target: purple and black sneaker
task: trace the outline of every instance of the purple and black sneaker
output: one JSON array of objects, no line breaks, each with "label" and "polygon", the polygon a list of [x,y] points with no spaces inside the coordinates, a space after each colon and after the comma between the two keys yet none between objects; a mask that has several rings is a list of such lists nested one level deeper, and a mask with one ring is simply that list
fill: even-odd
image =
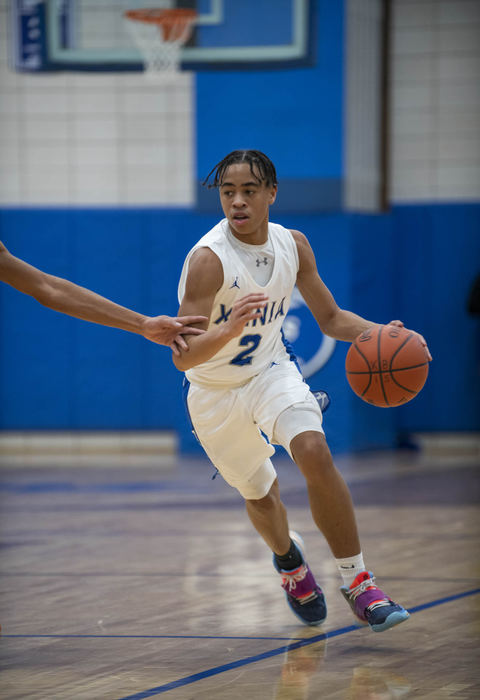
[{"label": "purple and black sneaker", "polygon": [[373,631],[380,632],[390,628],[404,621],[410,616],[407,610],[393,601],[379,588],[375,584],[375,578],[371,572],[364,571],[357,576],[350,587],[342,586],[340,590],[350,606],[358,622],[362,625],[369,625]]},{"label": "purple and black sneaker", "polygon": [[282,578],[282,587],[285,592],[288,604],[294,613],[303,623],[313,626],[321,624],[326,618],[327,610],[323,592],[317,584],[313,575],[305,559],[304,544],[302,539],[295,531],[290,531],[290,536],[302,558],[302,564],[294,570],[286,571],[278,567],[274,559],[274,565]]}]

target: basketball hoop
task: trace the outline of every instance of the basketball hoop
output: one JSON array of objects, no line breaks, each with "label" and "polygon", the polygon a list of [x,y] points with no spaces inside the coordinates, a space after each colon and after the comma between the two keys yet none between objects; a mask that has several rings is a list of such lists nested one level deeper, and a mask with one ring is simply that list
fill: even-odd
[{"label": "basketball hoop", "polygon": [[129,10],[124,13],[136,44],[143,56],[146,74],[158,80],[170,79],[174,77],[179,70],[181,48],[187,42],[191,35],[197,14],[195,10],[183,8],[174,8],[172,9],[143,9]]}]

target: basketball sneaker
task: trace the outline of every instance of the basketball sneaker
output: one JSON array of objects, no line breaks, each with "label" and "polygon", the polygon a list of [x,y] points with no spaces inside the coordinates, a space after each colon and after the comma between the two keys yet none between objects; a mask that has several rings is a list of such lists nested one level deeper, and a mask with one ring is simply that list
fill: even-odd
[{"label": "basketball sneaker", "polygon": [[331,401],[329,395],[326,391],[321,390],[319,391],[313,391],[312,393],[319,405],[322,414],[324,414],[330,405]]},{"label": "basketball sneaker", "polygon": [[369,625],[373,631],[380,632],[390,628],[404,621],[410,616],[407,610],[394,602],[379,588],[375,584],[375,578],[371,572],[364,571],[357,575],[350,587],[342,586],[340,590],[350,606],[355,616],[361,625]]},{"label": "basketball sneaker", "polygon": [[276,569],[282,577],[282,588],[284,589],[287,601],[292,611],[303,623],[313,626],[318,625],[324,621],[327,614],[327,610],[323,592],[317,584],[313,575],[305,559],[305,553],[303,540],[297,532],[290,531],[290,536],[301,556],[302,564],[294,570],[283,570],[277,564],[274,557],[273,562]]}]

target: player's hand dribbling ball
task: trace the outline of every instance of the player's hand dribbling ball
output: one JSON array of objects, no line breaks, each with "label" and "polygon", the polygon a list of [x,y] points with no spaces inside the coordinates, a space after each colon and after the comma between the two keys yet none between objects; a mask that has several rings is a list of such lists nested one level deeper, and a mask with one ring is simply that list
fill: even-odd
[{"label": "player's hand dribbling ball", "polygon": [[349,348],[346,359],[346,376],[353,391],[363,400],[378,407],[388,407],[401,405],[413,399],[423,387],[428,375],[429,356],[417,333],[395,325],[374,325],[358,336]]}]

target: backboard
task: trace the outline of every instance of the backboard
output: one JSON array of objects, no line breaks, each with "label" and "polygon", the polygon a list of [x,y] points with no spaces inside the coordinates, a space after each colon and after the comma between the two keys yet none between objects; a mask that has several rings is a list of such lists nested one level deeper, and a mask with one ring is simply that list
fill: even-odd
[{"label": "backboard", "polygon": [[133,71],[143,69],[142,58],[134,43],[123,16],[125,10],[148,7],[163,8],[188,7],[198,12],[193,35],[181,52],[181,67],[186,70],[285,67],[313,63],[313,16],[316,0],[75,0],[11,0],[11,24],[14,41],[13,62],[17,70],[31,71],[46,70]]}]

